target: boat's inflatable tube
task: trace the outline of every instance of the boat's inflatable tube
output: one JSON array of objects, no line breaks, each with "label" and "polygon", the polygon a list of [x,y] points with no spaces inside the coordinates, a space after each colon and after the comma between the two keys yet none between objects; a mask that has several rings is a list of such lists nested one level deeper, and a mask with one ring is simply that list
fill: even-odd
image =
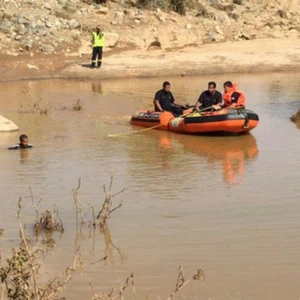
[{"label": "boat's inflatable tube", "polygon": [[135,113],[131,119],[131,124],[136,126],[149,127],[160,125],[157,129],[168,130],[174,132],[196,134],[203,133],[216,132],[239,133],[248,132],[253,129],[258,125],[259,119],[258,115],[252,111],[247,109],[221,109],[223,110],[212,112],[193,112],[183,117],[179,117],[175,118],[170,112],[163,112],[141,111]]}]

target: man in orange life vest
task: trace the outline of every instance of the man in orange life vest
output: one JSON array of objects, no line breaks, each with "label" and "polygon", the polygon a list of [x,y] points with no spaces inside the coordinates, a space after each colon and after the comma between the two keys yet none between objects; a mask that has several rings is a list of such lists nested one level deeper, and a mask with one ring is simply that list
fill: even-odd
[{"label": "man in orange life vest", "polygon": [[224,103],[224,107],[228,108],[229,107],[245,107],[246,98],[244,94],[240,91],[237,89],[237,85],[229,81],[228,81],[224,83],[224,92],[223,97]]}]

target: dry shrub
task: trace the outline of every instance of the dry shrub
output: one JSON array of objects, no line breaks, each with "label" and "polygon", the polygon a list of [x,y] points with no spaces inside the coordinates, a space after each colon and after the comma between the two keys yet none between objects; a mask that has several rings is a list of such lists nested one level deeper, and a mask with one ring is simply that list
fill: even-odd
[{"label": "dry shrub", "polygon": [[134,275],[133,273],[129,276],[128,276],[123,285],[120,287],[119,291],[115,288],[112,289],[109,293],[103,294],[96,294],[90,299],[93,300],[107,300],[124,299],[124,294],[128,287],[132,286],[132,289],[134,293],[135,291],[135,284],[134,279]]},{"label": "dry shrub", "polygon": [[196,15],[196,17],[200,17],[209,18],[213,17],[213,14],[212,13],[208,11],[206,7],[200,3],[199,3],[198,7],[198,11]]},{"label": "dry shrub", "polygon": [[[135,291],[135,284],[134,280],[135,278],[133,272],[126,280],[123,285],[119,288],[119,292],[116,288],[113,288],[109,293],[99,294],[94,294],[94,296],[90,299],[93,300],[106,300],[125,299],[124,294],[128,287],[132,286],[132,289],[134,293]],[[175,297],[187,284],[193,280],[202,282],[205,281],[205,275],[203,270],[202,269],[198,269],[197,274],[196,274],[190,278],[186,279],[184,276],[183,272],[183,268],[182,264],[179,268],[175,287],[172,293],[168,296],[166,300],[171,300],[175,299]],[[158,299],[162,299],[159,296]],[[149,299],[148,297],[145,299]],[[92,289],[94,290],[93,286]]]},{"label": "dry shrub", "polygon": [[[71,279],[74,273],[77,271],[95,264],[106,260],[106,257],[103,258],[88,264],[84,264],[78,246],[75,252],[73,263],[62,272],[53,277],[45,284],[39,284],[37,278],[38,272],[40,268],[44,252],[42,248],[33,249],[31,246],[31,241],[27,239],[25,233],[20,216],[22,199],[20,197],[18,204],[18,208],[16,214],[19,224],[21,241],[21,245],[18,250],[13,250],[12,255],[5,260],[5,262],[0,265],[0,280],[3,284],[2,289],[2,299],[15,300],[46,300],[57,299],[57,297],[62,291],[65,286]],[[49,225],[48,229],[51,229],[50,222],[47,226]]]},{"label": "dry shrub", "polygon": [[121,202],[116,206],[112,209],[113,203],[113,198],[122,193],[125,191],[125,188],[118,192],[114,194],[112,194],[113,177],[111,177],[110,183],[108,189],[107,188],[105,184],[103,187],[105,195],[105,199],[102,205],[102,207],[97,216],[97,220],[99,221],[100,228],[105,228],[108,220],[113,212],[122,206],[122,202]]},{"label": "dry shrub", "polygon": [[158,7],[166,10],[169,9],[170,9],[180,14],[184,15],[186,11],[187,0],[138,0],[137,2],[137,6],[143,8],[143,7],[150,8],[156,8]]},{"label": "dry shrub", "polygon": [[78,99],[74,101],[73,104],[73,110],[76,111],[82,111],[83,109],[83,105],[80,99]]},{"label": "dry shrub", "polygon": [[[104,183],[103,188],[105,194],[105,198],[99,211],[96,218],[95,215],[95,210],[93,206],[91,206],[92,216],[88,223],[92,224],[93,228],[97,226],[96,221],[97,219],[101,230],[107,228],[107,222],[110,217],[112,213],[122,206],[122,201],[117,205],[113,208],[113,198],[119,195],[125,191],[125,188],[118,192],[113,194],[112,191],[113,181],[113,177],[111,177],[110,182],[108,188]],[[79,178],[77,188],[73,189],[72,193],[76,211],[76,216],[77,224],[83,225],[87,223],[86,222],[83,217],[88,215],[84,213],[83,206],[79,196],[79,192],[81,185],[81,178]]]},{"label": "dry shrub", "polygon": [[166,300],[173,300],[176,294],[188,284],[191,280],[204,281],[205,279],[205,275],[203,270],[202,269],[198,269],[197,274],[188,279],[185,279],[183,272],[183,267],[182,265],[179,267],[177,280],[176,285],[174,290]]},{"label": "dry shrub", "polygon": [[59,103],[59,108],[57,108],[57,110],[70,111],[68,110],[79,111],[83,111],[84,108],[81,99],[78,99],[74,101],[71,107],[69,107],[65,105],[63,105]]},{"label": "dry shrub", "polygon": [[48,232],[52,232],[57,231],[63,233],[64,231],[63,224],[61,219],[57,220],[57,218],[54,218],[51,213],[50,211],[46,210],[45,212],[40,215],[39,220],[35,225],[35,230],[39,232],[44,231]]},{"label": "dry shrub", "polygon": [[47,209],[44,213],[40,213],[38,208],[42,200],[40,197],[37,202],[34,196],[32,190],[29,186],[30,195],[31,195],[32,204],[35,210],[36,216],[34,227],[35,231],[35,235],[38,237],[40,233],[51,233],[51,234],[56,231],[62,233],[64,232],[64,229],[62,220],[59,216],[59,212],[55,205],[54,208],[52,212],[48,211]]},{"label": "dry shrub", "polygon": [[45,115],[49,114],[48,113],[51,109],[51,107],[49,103],[44,101],[41,95],[41,91],[39,91],[39,97],[34,97],[28,89],[24,88],[22,91],[22,93],[25,98],[25,100],[27,103],[25,106],[21,105],[19,111],[21,113],[37,113]]},{"label": "dry shrub", "polygon": [[[2,284],[2,299],[15,300],[56,300],[65,298],[58,298],[66,285],[72,278],[74,273],[100,262],[107,260],[108,254],[102,258],[88,264],[84,264],[80,251],[81,245],[76,243],[76,246],[72,264],[60,273],[55,276],[50,278],[46,284],[40,284],[38,281],[38,272],[42,265],[42,260],[44,252],[42,248],[37,247],[33,248],[31,241],[27,239],[21,220],[20,214],[22,201],[20,197],[16,216],[19,223],[21,243],[19,249],[13,250],[11,255],[4,260],[0,265],[0,280]],[[117,208],[121,207],[121,203],[113,208],[112,199],[124,191],[124,189],[117,193],[112,193],[113,178],[112,176],[108,188],[104,184],[105,199],[98,216],[101,232],[105,233],[105,241],[108,245],[113,247],[118,250],[113,244],[107,226],[107,221],[110,216]],[[107,293],[95,293],[93,288],[93,296],[90,300],[108,300],[125,299],[125,293],[130,286],[135,293],[135,278],[133,272],[119,288],[114,288]],[[55,230],[59,227],[55,217],[48,211],[42,214],[39,213],[38,208],[41,199],[36,201],[30,188],[32,201],[36,212],[36,227],[40,227],[41,231],[46,232]],[[175,287],[166,300],[172,300],[191,280],[205,281],[205,275],[202,269],[198,269],[197,273],[193,276],[187,279],[184,277],[182,265],[180,266]],[[85,216],[81,202],[78,195],[81,184],[81,180],[79,179],[78,186],[73,190],[73,194],[77,212],[81,219]],[[96,219],[93,211],[93,228],[96,229]],[[54,214],[58,214],[57,210],[54,210]]]},{"label": "dry shrub", "polygon": [[184,15],[186,11],[186,1],[184,0],[171,0],[170,3],[173,10],[178,13],[182,15]]},{"label": "dry shrub", "polygon": [[24,247],[17,250],[13,250],[12,256],[6,259],[6,264],[0,268],[0,276],[1,282],[5,284],[8,299],[17,299],[21,300],[30,299],[34,299],[36,292],[30,288],[32,286],[32,282],[31,270],[32,268],[30,256]]},{"label": "dry shrub", "polygon": [[81,239],[86,237],[93,238],[93,251],[95,244],[95,231],[98,227],[100,229],[100,233],[103,235],[105,244],[105,255],[107,259],[114,263],[114,252],[116,252],[120,258],[121,262],[125,262],[126,256],[122,252],[120,248],[116,246],[112,239],[108,226],[107,221],[112,213],[112,212],[121,207],[121,203],[112,209],[112,198],[124,191],[124,189],[120,192],[116,194],[112,195],[111,192],[113,179],[112,177],[108,190],[104,184],[105,198],[101,209],[98,214],[99,217],[97,222],[97,220],[95,212],[95,208],[91,205],[89,205],[89,209],[91,212],[91,214],[85,210],[80,198],[79,193],[81,186],[81,178],[79,178],[77,187],[72,190],[76,213],[76,232],[75,247]]}]

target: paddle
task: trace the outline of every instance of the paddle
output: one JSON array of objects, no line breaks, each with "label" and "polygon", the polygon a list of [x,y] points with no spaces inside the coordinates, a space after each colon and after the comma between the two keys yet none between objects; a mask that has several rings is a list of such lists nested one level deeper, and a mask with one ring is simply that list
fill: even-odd
[{"label": "paddle", "polygon": [[[142,129],[140,130],[123,133],[117,134],[111,134],[107,136],[109,137],[116,137],[129,135],[133,134],[137,134],[143,132],[149,131],[153,129],[158,128],[167,124],[165,123],[157,125],[151,127]],[[201,112],[214,108],[212,106],[205,108],[198,111]],[[183,118],[192,113],[190,112],[189,112],[185,114],[180,116],[179,118]]]}]

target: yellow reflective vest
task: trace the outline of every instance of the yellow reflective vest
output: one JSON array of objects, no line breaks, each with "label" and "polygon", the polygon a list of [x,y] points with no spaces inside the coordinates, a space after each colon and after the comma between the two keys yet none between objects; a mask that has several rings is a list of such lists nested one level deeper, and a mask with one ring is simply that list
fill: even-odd
[{"label": "yellow reflective vest", "polygon": [[97,32],[93,32],[93,47],[104,47],[104,35],[101,31],[98,35]]}]

